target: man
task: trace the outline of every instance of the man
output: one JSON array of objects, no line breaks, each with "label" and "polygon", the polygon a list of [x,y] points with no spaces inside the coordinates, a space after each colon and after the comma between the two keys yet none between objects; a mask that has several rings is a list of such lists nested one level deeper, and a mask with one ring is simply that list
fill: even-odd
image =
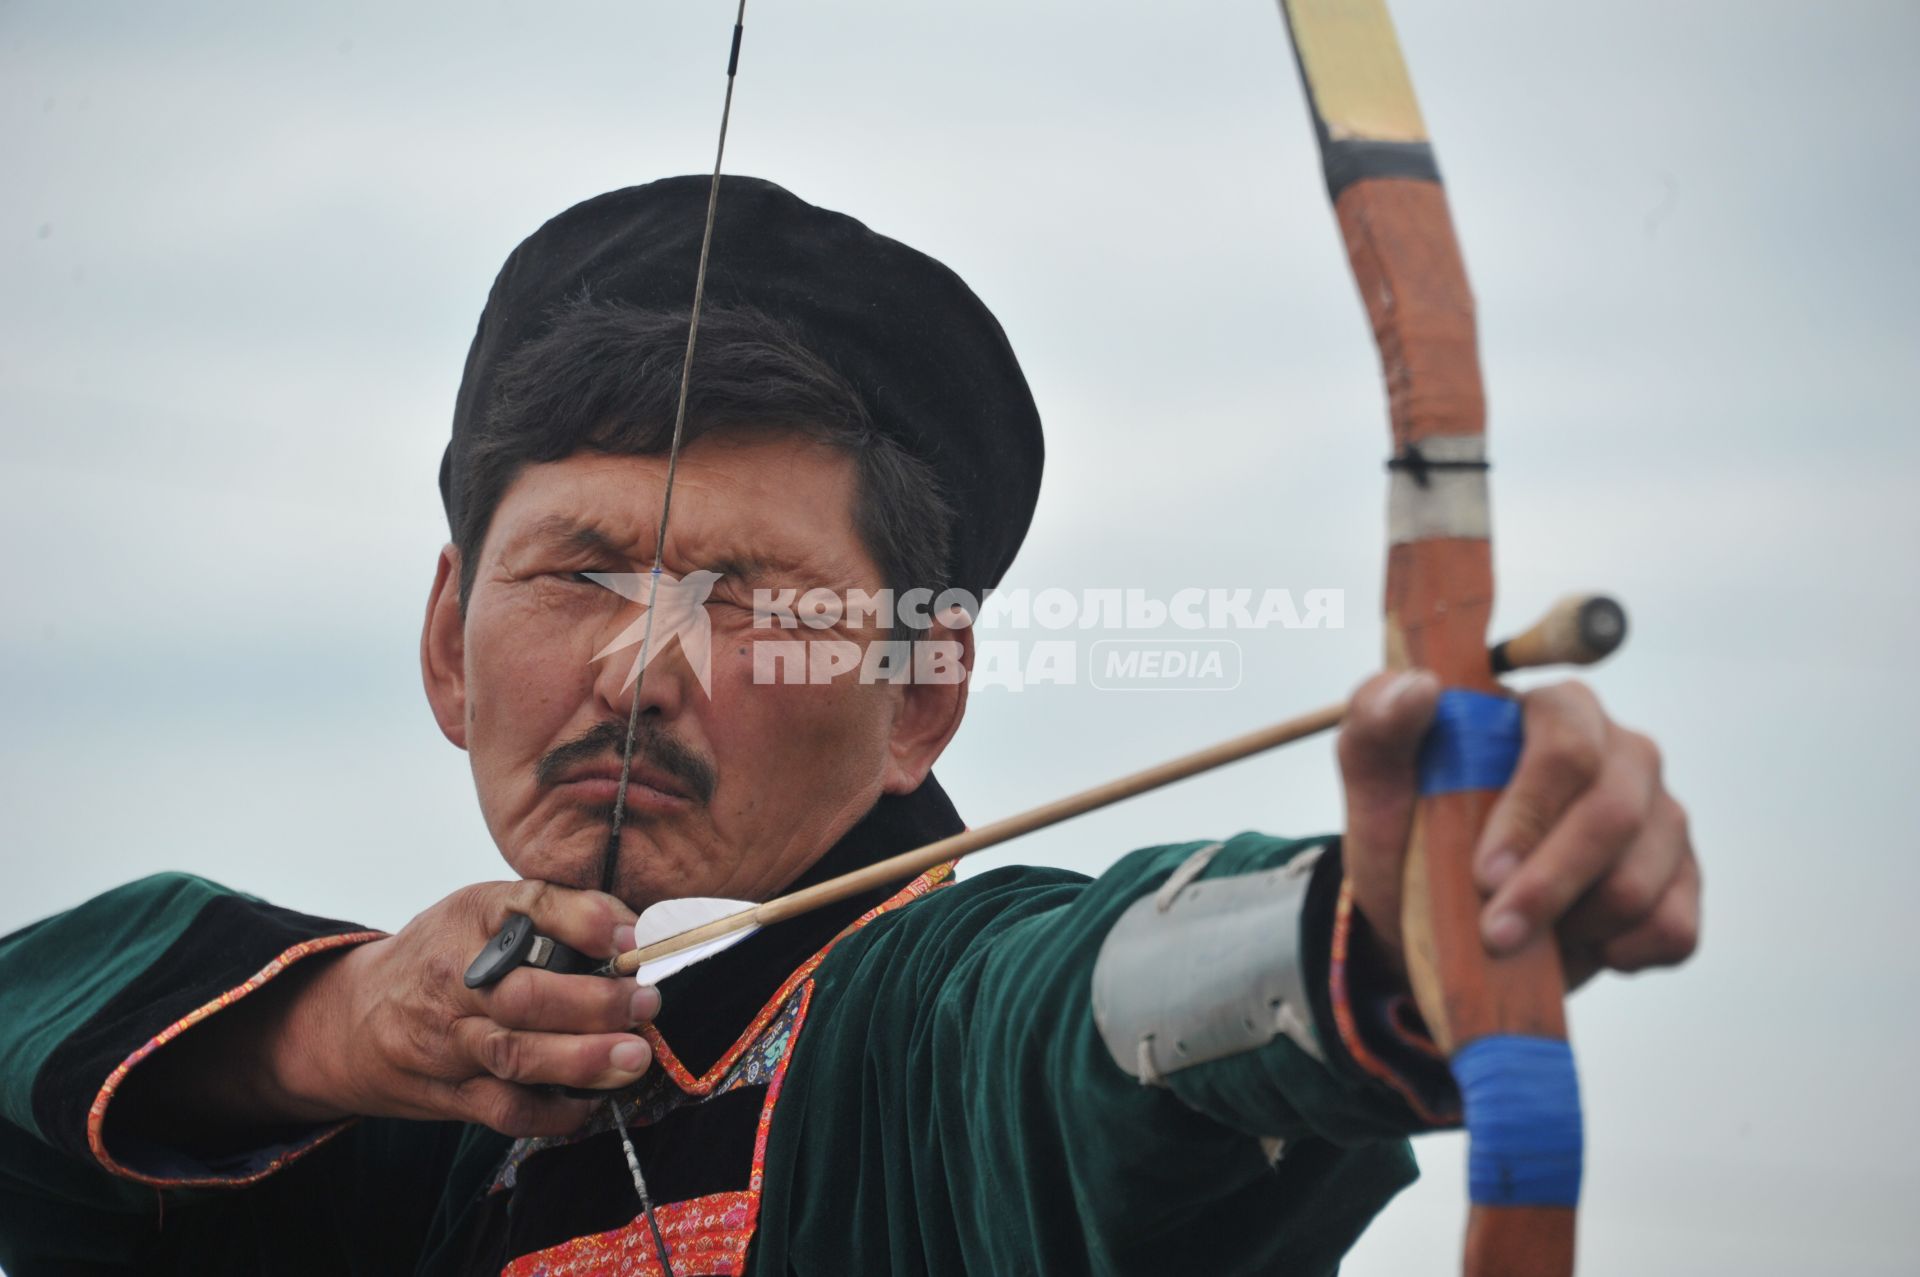
[{"label": "man", "polygon": [[[461,972],[511,914],[597,959],[630,944],[636,909],[686,895],[763,899],[955,833],[962,823],[930,774],[966,709],[964,678],[768,680],[753,592],[987,591],[1006,572],[1036,503],[1042,451],[1037,411],[998,324],[961,281],[933,260],[761,181],[725,181],[669,517],[667,465],[707,182],[681,178],[605,195],[561,214],[518,248],[495,283],[470,354],[440,481],[452,535],[438,562],[420,643],[424,685],[441,730],[469,754],[487,827],[519,880],[459,890],[391,936],[288,911],[179,874],[134,883],[0,942],[0,1005],[9,1028],[0,1061],[0,1262],[11,1272],[657,1273],[933,1273],[1330,1272],[1369,1219],[1415,1173],[1403,1136],[1458,1121],[1458,1098],[1406,998],[1396,919],[1415,760],[1438,690],[1427,675],[1380,676],[1359,691],[1340,748],[1349,824],[1343,841],[1251,836],[1135,852],[1097,880],[1036,868],[898,882],[767,930],[652,987],[527,967],[475,991]],[[1695,944],[1699,878],[1680,808],[1663,789],[1652,743],[1609,722],[1587,691],[1567,684],[1526,697],[1527,745],[1482,849],[1488,946],[1510,951],[1555,931],[1573,976],[1679,962]],[[1125,1029],[1141,1011],[1127,964],[1179,938],[1191,890],[1212,882],[1238,893],[1266,942],[1220,960],[1226,975],[1286,989],[1270,1032],[1194,1064]],[[606,583],[650,568],[663,517],[666,579],[703,582],[706,639],[655,652],[634,680],[630,604]],[[972,652],[965,619],[947,613],[918,632],[845,620],[808,638]],[[607,846],[630,713],[637,742],[618,843]],[[1156,899],[1143,936],[1121,924]]]}]

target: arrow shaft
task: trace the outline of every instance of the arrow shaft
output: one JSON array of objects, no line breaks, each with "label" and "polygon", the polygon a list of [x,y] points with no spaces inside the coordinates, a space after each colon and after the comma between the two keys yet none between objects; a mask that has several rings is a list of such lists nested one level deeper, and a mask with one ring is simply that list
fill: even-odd
[{"label": "arrow shaft", "polygon": [[643,964],[736,932],[788,919],[902,879],[914,877],[949,862],[1128,799],[1330,729],[1343,719],[1347,707],[1345,701],[1276,723],[982,826],[973,828],[829,880],[771,900],[619,956],[611,965],[615,974],[630,975]]}]

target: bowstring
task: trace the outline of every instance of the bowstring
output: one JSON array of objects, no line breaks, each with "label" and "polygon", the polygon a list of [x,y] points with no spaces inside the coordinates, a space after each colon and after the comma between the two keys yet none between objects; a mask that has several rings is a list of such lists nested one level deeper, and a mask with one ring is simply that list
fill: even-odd
[{"label": "bowstring", "polygon": [[[650,655],[655,605],[662,571],[675,477],[685,429],[691,377],[721,185],[722,167],[742,38],[746,0],[738,0],[726,73],[726,87],[704,224],[668,459],[662,504],[650,577],[640,652],[623,748],[621,771],[601,868],[601,891],[611,894],[614,886],[640,716],[642,686]],[[635,1148],[616,1097],[609,1096],[607,1102],[665,1277],[674,1277],[667,1244],[657,1220]]]},{"label": "bowstring", "polygon": [[633,1184],[643,1208],[643,1213],[649,1227],[665,1277],[673,1277],[666,1240],[655,1216],[653,1205],[637,1155],[618,1105],[610,1099],[609,1103],[615,1126],[619,1134]]}]

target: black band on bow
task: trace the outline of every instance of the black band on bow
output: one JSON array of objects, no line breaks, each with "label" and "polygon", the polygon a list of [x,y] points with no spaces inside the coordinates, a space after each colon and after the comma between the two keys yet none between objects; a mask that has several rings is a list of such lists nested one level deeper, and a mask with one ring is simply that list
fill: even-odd
[{"label": "black band on bow", "polygon": [[1434,459],[1427,457],[1416,444],[1409,444],[1401,454],[1388,460],[1385,467],[1390,471],[1405,471],[1411,475],[1416,485],[1423,489],[1429,486],[1431,473],[1437,471],[1477,471],[1484,472],[1490,469],[1490,463],[1485,460],[1456,460]]}]

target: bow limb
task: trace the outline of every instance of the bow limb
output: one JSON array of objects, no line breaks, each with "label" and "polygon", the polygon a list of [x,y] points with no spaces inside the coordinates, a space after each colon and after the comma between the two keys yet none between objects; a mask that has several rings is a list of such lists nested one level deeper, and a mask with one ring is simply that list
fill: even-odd
[{"label": "bow limb", "polygon": [[1427,1023],[1452,1062],[1465,1102],[1472,1200],[1465,1261],[1469,1277],[1571,1274],[1581,1148],[1578,1097],[1566,1035],[1561,966],[1551,934],[1507,958],[1488,955],[1477,925],[1483,900],[1471,874],[1474,848],[1519,750],[1519,711],[1495,682],[1485,642],[1493,593],[1482,394],[1471,292],[1427,134],[1383,0],[1281,0],[1314,114],[1330,195],[1379,350],[1388,393],[1394,455],[1385,600],[1388,665],[1433,670],[1447,689],[1422,758],[1421,787],[1406,864],[1402,923],[1411,984]]}]

